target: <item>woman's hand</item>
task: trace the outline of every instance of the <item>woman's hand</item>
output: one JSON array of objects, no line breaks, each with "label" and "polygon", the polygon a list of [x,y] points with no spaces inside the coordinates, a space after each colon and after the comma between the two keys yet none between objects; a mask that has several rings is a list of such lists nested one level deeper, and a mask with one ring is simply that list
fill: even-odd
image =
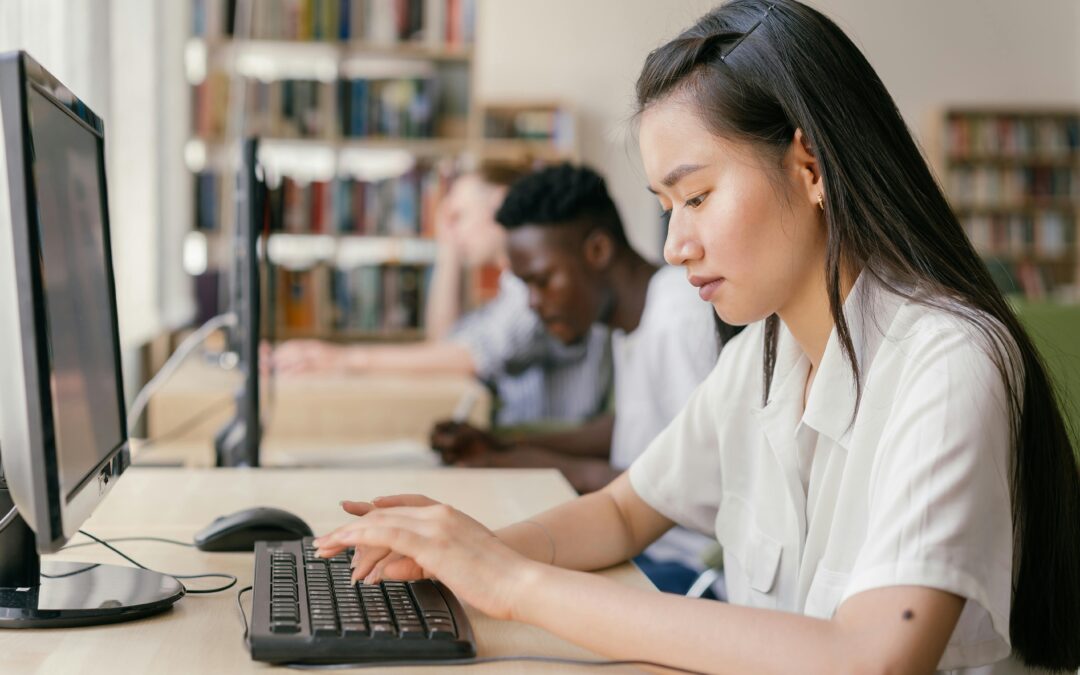
[{"label": "woman's hand", "polygon": [[[384,547],[356,547],[352,563],[352,578],[354,582],[361,581],[366,584],[373,584],[385,579],[404,581],[425,578],[425,571],[412,559],[393,552]],[[407,494],[387,497],[379,497],[370,502],[342,501],[342,509],[355,516],[363,516],[377,508],[390,508],[400,506],[425,506],[438,504],[438,502],[422,495]]]},{"label": "woman's hand", "polygon": [[385,508],[376,504],[355,521],[315,540],[318,556],[331,557],[351,546],[372,551],[384,549],[404,557],[393,564],[409,558],[425,575],[438,578],[464,601],[494,618],[511,619],[513,607],[538,577],[543,566],[517,553],[501,542],[491,531],[475,520],[447,505],[433,502],[423,506],[401,506]]}]

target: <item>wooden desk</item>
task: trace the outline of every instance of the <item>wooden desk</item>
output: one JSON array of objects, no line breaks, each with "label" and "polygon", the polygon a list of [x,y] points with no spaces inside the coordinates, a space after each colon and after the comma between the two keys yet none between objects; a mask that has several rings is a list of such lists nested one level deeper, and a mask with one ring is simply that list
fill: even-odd
[{"label": "wooden desk", "polygon": [[[374,443],[361,443],[350,440],[317,437],[304,441],[271,436],[260,444],[260,466],[282,468],[348,468],[358,470],[391,469],[434,469],[443,468],[436,453],[425,443],[408,438]],[[133,447],[133,464],[140,466],[181,466],[189,468],[214,468],[215,454],[212,442],[204,441],[172,441],[149,445],[143,450],[138,442]]]},{"label": "wooden desk", "polygon": [[[572,498],[573,490],[555,470],[342,470],[226,469],[208,470],[132,468],[82,529],[104,538],[153,535],[190,541],[194,533],[218,515],[257,505],[282,507],[304,518],[318,533],[327,531],[349,518],[337,506],[341,498],[363,499],[400,492],[421,492],[456,506],[495,529]],[[152,569],[175,573],[224,572],[238,576],[238,585],[222,594],[184,597],[169,612],[141,621],[77,629],[0,631],[0,671],[6,674],[45,674],[96,673],[120,675],[270,672],[270,666],[252,661],[241,639],[242,627],[236,604],[236,590],[253,583],[253,555],[238,553],[208,553],[163,543],[127,542],[116,546]],[[532,654],[577,658],[596,658],[591,654],[536,627],[486,618],[469,608],[481,657]],[[527,663],[502,663],[495,665],[454,668],[452,673],[491,675],[497,673],[592,672],[596,669]],[[56,559],[126,564],[99,545],[64,551]],[[626,564],[601,573],[629,585],[648,589],[651,585],[635,567]],[[381,672],[431,674],[434,669],[396,669]],[[638,672],[631,669],[604,668],[605,672]],[[245,597],[245,608],[250,615],[249,597]],[[205,580],[205,588],[217,580]]]},{"label": "wooden desk", "polygon": [[[263,386],[262,401],[266,415],[265,439],[291,442],[321,438],[346,439],[355,443],[366,443],[405,438],[425,442],[434,423],[451,417],[458,403],[467,393],[477,398],[468,420],[483,429],[489,425],[492,401],[488,390],[471,377],[451,375],[429,375],[381,374],[357,376],[320,375],[277,376],[273,381],[273,391]],[[208,413],[200,422],[185,429],[172,440],[209,440],[233,413],[232,397],[241,383],[239,373],[218,368],[192,357],[150,400],[147,413],[149,438],[170,434],[204,410]]]}]

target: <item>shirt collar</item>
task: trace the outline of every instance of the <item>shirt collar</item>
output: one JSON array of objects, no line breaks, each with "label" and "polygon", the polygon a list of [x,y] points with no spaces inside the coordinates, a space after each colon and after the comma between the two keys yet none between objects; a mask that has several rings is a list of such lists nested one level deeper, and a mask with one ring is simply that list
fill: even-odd
[{"label": "shirt collar", "polygon": [[[782,321],[778,325],[777,354],[768,405],[757,410],[772,441],[793,434],[800,423],[798,411],[802,410],[801,421],[819,433],[846,447],[857,408],[857,390],[850,365],[843,353],[835,328],[831,332],[804,411],[801,404],[810,361]],[[886,288],[874,275],[864,272],[858,277],[845,301],[843,309],[861,376],[864,383],[875,355],[896,313],[906,299]]]},{"label": "shirt collar", "polygon": [[[803,422],[845,447],[853,427],[858,402],[856,385],[850,363],[843,353],[835,327],[831,332],[803,416]],[[905,301],[904,297],[890,290],[872,274],[863,271],[859,276],[845,301],[843,309],[862,382],[865,384],[874,358],[898,310]]]}]

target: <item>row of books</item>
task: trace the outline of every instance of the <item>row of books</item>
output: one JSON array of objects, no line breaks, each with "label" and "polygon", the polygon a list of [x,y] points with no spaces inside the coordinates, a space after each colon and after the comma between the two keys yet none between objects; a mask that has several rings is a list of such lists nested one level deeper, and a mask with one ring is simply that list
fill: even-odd
[{"label": "row of books", "polygon": [[994,166],[974,166],[963,165],[950,167],[947,178],[949,195],[957,207],[969,206],[1022,205],[1027,201],[1048,199],[1061,200],[1080,198],[1080,171],[1067,167],[1039,166],[1006,167]]},{"label": "row of books", "polygon": [[[375,182],[363,181],[343,177],[331,181],[302,183],[286,177],[269,195],[269,204],[280,211],[269,220],[275,230],[293,234],[341,234],[383,236],[434,237],[437,206],[449,188],[453,174],[446,164],[432,166],[418,165],[400,176]],[[226,184],[232,177],[205,170],[195,176],[195,228],[205,231],[219,230]]]},{"label": "row of books", "polygon": [[[367,41],[384,44],[417,41],[455,46],[473,43],[476,6],[476,0],[260,0],[252,3],[249,32],[243,36],[255,39],[304,41]],[[209,38],[237,37],[243,26],[236,21],[237,0],[193,0],[192,32],[196,37]]]},{"label": "row of books", "polygon": [[997,156],[1013,158],[1080,156],[1080,116],[1053,116],[1037,117],[1013,115],[954,115],[947,118],[946,141],[946,152],[950,158],[957,159]]},{"label": "row of books", "polygon": [[436,136],[435,121],[438,114],[438,81],[433,78],[420,79],[371,80],[367,79],[340,80],[338,84],[340,132],[344,137],[364,137],[425,138]]},{"label": "row of books", "polygon": [[554,108],[522,109],[492,107],[485,110],[484,123],[484,134],[486,138],[510,139],[548,140],[558,143],[572,143],[574,133],[572,116],[566,111]]},{"label": "row of books", "polygon": [[1045,211],[1037,214],[979,215],[969,215],[961,220],[967,235],[978,252],[985,256],[1033,256],[1050,259],[1067,257],[1075,251],[1075,227],[1073,219],[1069,215],[1056,211]]},{"label": "row of books", "polygon": [[333,331],[341,333],[388,333],[423,329],[423,301],[430,267],[409,265],[380,265],[341,270],[320,266],[302,270],[277,269],[275,279],[277,286],[275,290],[277,328],[286,332],[320,334]]},{"label": "row of books", "polygon": [[[279,138],[307,138],[326,139],[340,136],[354,138],[428,138],[454,130],[454,123],[442,123],[441,117],[465,116],[464,110],[441,110],[439,77],[426,78],[362,79],[339,80],[331,83],[303,80],[284,80],[267,82],[251,79],[245,82],[245,121],[248,133]],[[193,111],[194,131],[197,136],[210,139],[222,137],[226,124],[229,78],[217,71],[193,88]]]},{"label": "row of books", "polygon": [[287,178],[282,181],[278,203],[282,204],[282,231],[289,233],[313,233],[434,237],[437,206],[449,187],[453,175],[444,168],[419,166],[396,178],[373,182],[341,178],[326,182],[301,183]]}]

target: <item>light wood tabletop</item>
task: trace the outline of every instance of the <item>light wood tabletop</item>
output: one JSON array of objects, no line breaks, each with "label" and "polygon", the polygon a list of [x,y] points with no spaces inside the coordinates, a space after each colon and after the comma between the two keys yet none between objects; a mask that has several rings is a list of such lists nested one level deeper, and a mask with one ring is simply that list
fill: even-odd
[{"label": "light wood tabletop", "polygon": [[[271,381],[262,379],[261,402],[264,418],[264,439],[295,443],[320,438],[347,438],[354,442],[379,442],[403,438],[425,442],[433,425],[452,416],[463,398],[473,402],[466,416],[472,425],[487,428],[491,413],[492,399],[490,392],[474,378],[465,375],[383,373],[379,374],[324,374],[278,375]],[[147,411],[148,437],[156,438],[163,436],[180,441],[202,441],[212,438],[234,412],[233,398],[241,383],[241,376],[236,370],[226,370],[193,358],[179,369],[150,400]]]},{"label": "light wood tabletop", "polygon": [[[326,531],[350,519],[337,505],[342,498],[365,499],[396,493],[423,493],[461,509],[495,529],[573,498],[574,492],[558,472],[550,470],[393,469],[190,469],[134,468],[128,471],[82,529],[100,537],[160,536],[191,542],[193,534],[219,515],[254,506],[274,506],[294,512],[308,522],[317,533]],[[115,545],[151,569],[177,574],[224,572],[238,576],[238,586],[217,595],[186,595],[170,611],[148,619],[105,626],[72,629],[0,631],[0,671],[6,674],[135,673],[167,674],[269,672],[271,666],[251,661],[242,637],[242,625],[237,606],[237,590],[253,582],[253,555],[245,553],[209,553],[160,542],[123,542]],[[535,626],[492,620],[467,607],[476,634],[479,656],[539,655],[576,658],[598,657]],[[592,668],[532,663],[508,662],[452,668],[454,673],[592,672]],[[69,549],[49,558],[124,564],[118,557],[97,545]],[[647,579],[632,565],[626,564],[600,573],[632,587],[652,588]],[[213,586],[217,579],[190,581],[191,588]],[[435,670],[392,668],[391,673],[431,673]],[[638,672],[631,669],[604,668],[604,672]],[[249,593],[243,603],[250,616]],[[80,535],[72,543],[86,541]]]}]

